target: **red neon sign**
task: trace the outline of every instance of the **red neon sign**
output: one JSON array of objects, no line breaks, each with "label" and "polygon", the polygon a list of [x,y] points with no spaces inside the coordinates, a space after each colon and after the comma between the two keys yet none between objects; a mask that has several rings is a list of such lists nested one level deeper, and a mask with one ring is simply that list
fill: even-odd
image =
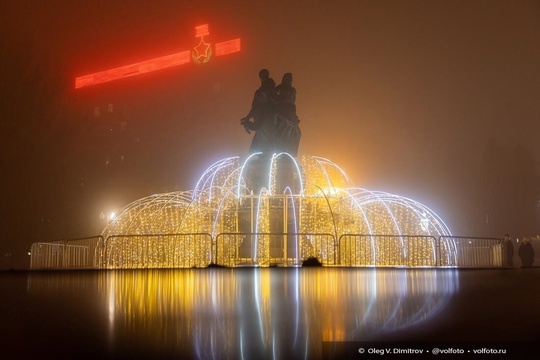
[{"label": "red neon sign", "polygon": [[139,75],[151,72],[189,63],[192,61],[197,64],[208,62],[213,56],[221,56],[241,51],[241,43],[240,38],[213,44],[207,43],[203,38],[209,34],[209,29],[208,24],[205,24],[195,27],[195,37],[200,39],[198,43],[192,50],[188,50],[123,66],[118,67],[78,77],[75,80],[75,89]]}]

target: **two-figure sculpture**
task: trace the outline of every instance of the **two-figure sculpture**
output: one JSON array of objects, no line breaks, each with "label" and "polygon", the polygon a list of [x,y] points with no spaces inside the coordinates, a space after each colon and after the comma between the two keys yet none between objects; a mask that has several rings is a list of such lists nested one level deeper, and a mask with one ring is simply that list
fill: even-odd
[{"label": "two-figure sculpture", "polygon": [[301,132],[299,126],[300,121],[296,113],[296,90],[292,85],[293,78],[291,73],[284,73],[281,84],[277,86],[271,76],[270,78],[268,69],[262,69],[259,73],[261,85],[255,92],[251,108],[248,114],[243,118],[240,121],[248,133],[255,132],[249,151],[250,154],[261,152],[264,154],[268,154],[280,152],[286,152],[293,156],[297,155]]}]

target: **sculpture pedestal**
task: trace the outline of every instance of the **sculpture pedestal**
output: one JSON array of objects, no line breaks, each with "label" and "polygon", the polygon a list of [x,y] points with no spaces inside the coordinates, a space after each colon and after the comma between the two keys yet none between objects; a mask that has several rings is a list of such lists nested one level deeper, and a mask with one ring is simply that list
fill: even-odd
[{"label": "sculpture pedestal", "polygon": [[[290,264],[293,258],[297,258],[298,246],[299,219],[295,218],[296,209],[299,205],[299,196],[301,189],[301,179],[294,161],[288,156],[276,158],[262,156],[249,162],[249,167],[244,170],[244,177],[246,186],[252,194],[243,199],[243,210],[239,219],[239,231],[243,233],[256,233],[260,235],[247,235],[239,250],[241,258],[255,257],[255,247],[260,246],[261,238],[265,237],[264,242],[268,248],[270,265]],[[260,219],[265,219],[263,223]]]}]

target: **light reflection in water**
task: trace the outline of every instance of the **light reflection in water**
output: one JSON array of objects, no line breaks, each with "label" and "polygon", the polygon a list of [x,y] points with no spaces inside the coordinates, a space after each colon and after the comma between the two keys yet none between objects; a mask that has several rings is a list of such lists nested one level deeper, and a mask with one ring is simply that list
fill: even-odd
[{"label": "light reflection in water", "polygon": [[457,274],[454,270],[354,269],[320,268],[300,269],[249,269],[159,270],[106,272],[100,286],[107,303],[111,346],[126,334],[134,344],[143,343],[147,349],[158,349],[162,352],[193,355],[199,358],[260,358],[262,353],[271,358],[284,358],[292,354],[307,358],[321,357],[321,341],[352,341],[371,340],[388,333],[420,324],[442,310],[452,294],[458,290]]}]

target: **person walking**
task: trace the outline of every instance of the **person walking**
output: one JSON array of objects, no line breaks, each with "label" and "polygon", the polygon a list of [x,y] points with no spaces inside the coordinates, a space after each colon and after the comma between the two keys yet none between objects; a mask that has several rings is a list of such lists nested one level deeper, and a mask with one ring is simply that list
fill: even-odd
[{"label": "person walking", "polygon": [[511,239],[509,234],[505,234],[504,237],[502,244],[503,246],[503,266],[512,267],[513,267],[514,246]]},{"label": "person walking", "polygon": [[518,254],[521,260],[522,266],[523,267],[530,267],[533,265],[534,261],[534,250],[529,240],[529,238],[523,238],[523,240],[518,250]]}]

